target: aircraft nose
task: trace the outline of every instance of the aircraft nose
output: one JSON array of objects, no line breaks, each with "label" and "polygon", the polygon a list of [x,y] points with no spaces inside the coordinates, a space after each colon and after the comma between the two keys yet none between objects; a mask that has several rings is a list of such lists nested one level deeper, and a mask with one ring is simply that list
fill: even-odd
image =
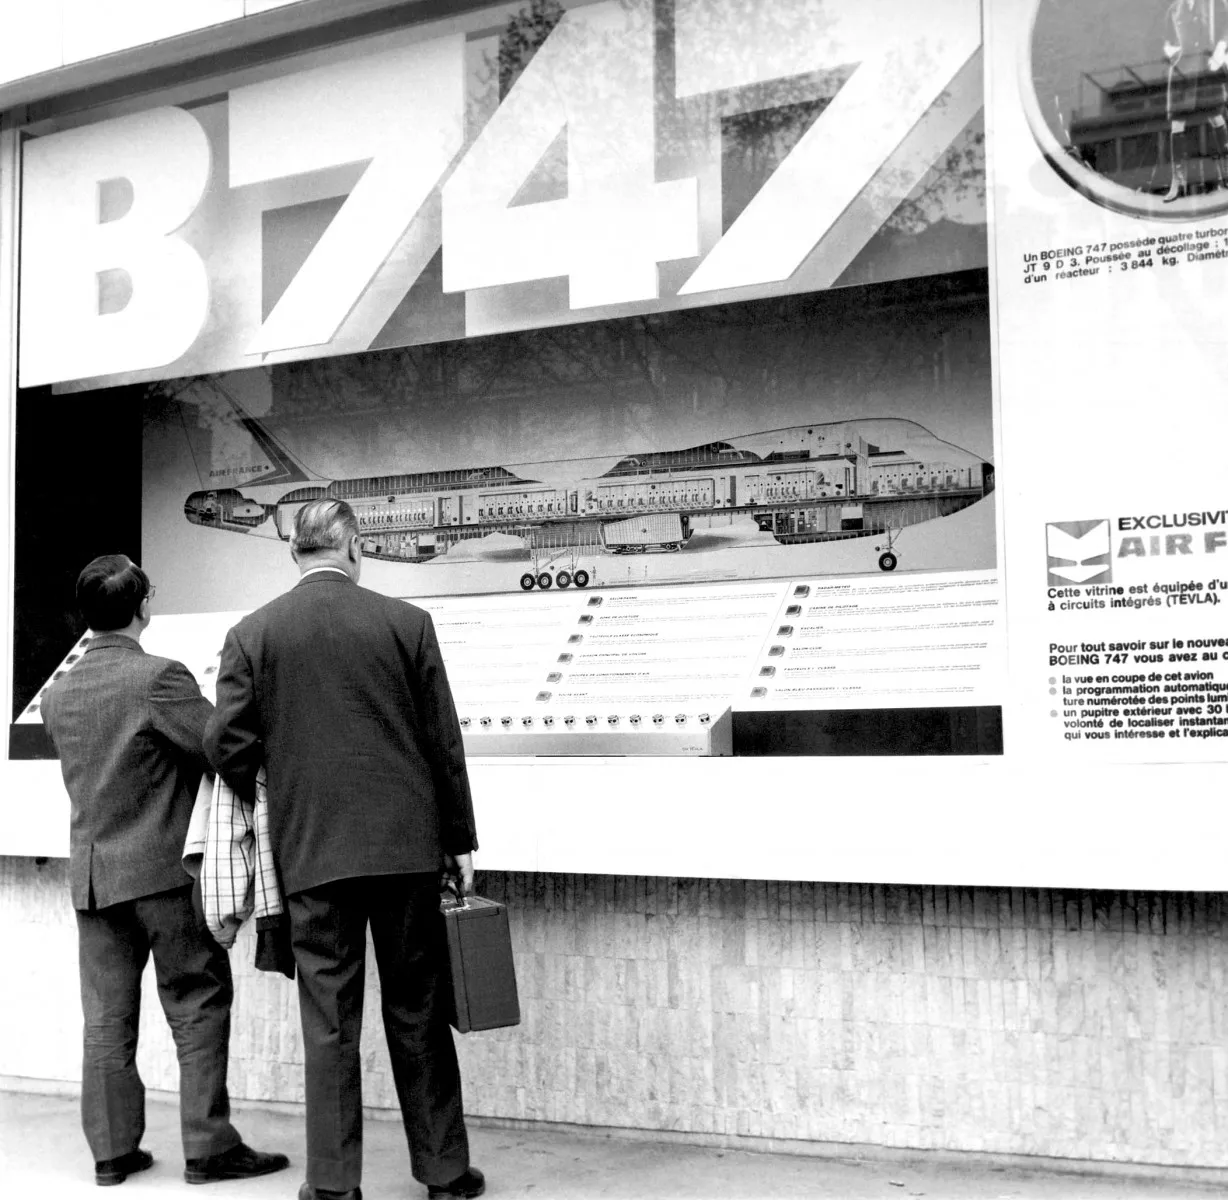
[{"label": "aircraft nose", "polygon": [[209,509],[207,501],[208,493],[201,491],[191,493],[184,501],[184,515],[190,523],[202,524],[208,519]]}]

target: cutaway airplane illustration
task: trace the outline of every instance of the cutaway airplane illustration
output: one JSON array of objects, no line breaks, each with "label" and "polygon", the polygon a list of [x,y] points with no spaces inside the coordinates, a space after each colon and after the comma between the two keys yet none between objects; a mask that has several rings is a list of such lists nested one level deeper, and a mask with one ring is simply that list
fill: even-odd
[{"label": "cutaway airplane illustration", "polygon": [[[758,544],[790,545],[875,536],[886,539],[877,563],[886,572],[898,565],[893,536],[907,526],[952,515],[994,490],[993,465],[904,418],[872,418],[789,426],[673,450],[654,450],[603,459],[528,464],[524,474],[496,465],[344,479],[315,479],[251,417],[239,416],[271,464],[269,471],[241,485],[194,491],[185,499],[184,514],[194,525],[247,534],[270,522],[277,536],[288,541],[296,512],[313,498],[332,497],[347,500],[358,517],[366,556],[409,564],[452,560],[532,561],[520,580],[523,589],[588,585],[591,573],[580,563],[585,556],[681,552],[699,531],[742,529]],[[264,499],[248,493],[299,480],[302,485]],[[544,560],[554,569],[537,570]]]}]

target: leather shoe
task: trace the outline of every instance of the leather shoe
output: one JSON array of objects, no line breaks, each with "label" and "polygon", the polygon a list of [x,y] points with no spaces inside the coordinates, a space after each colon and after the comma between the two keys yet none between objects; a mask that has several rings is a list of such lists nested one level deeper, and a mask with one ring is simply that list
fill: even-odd
[{"label": "leather shoe", "polygon": [[113,1186],[123,1183],[129,1175],[148,1169],[153,1165],[153,1156],[148,1151],[137,1149],[115,1159],[98,1161],[95,1165],[95,1178],[97,1186]]},{"label": "leather shoe", "polygon": [[190,1184],[202,1184],[218,1181],[250,1178],[270,1174],[289,1167],[289,1159],[285,1154],[258,1152],[241,1142],[225,1152],[208,1157],[187,1160],[184,1175],[185,1181]]},{"label": "leather shoe", "polygon": [[343,1191],[332,1190],[314,1187],[305,1181],[300,1187],[298,1194],[298,1200],[362,1200],[361,1188],[357,1187]]},{"label": "leather shoe", "polygon": [[463,1174],[446,1185],[428,1185],[428,1197],[432,1200],[454,1197],[468,1198],[468,1200],[482,1195],[485,1189],[485,1181],[483,1173],[479,1170],[471,1167]]}]

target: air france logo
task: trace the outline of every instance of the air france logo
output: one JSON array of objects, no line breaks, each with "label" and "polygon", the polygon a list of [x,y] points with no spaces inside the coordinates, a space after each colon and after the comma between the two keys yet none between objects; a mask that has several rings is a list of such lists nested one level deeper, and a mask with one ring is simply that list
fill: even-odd
[{"label": "air france logo", "polygon": [[1097,520],[1047,523],[1048,586],[1103,584],[1112,582],[1112,567],[1109,520]]}]

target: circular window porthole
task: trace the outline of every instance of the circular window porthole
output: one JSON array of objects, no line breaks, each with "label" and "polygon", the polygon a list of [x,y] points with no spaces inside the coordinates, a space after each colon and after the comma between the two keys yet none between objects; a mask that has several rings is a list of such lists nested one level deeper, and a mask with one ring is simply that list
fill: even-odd
[{"label": "circular window porthole", "polygon": [[1108,210],[1140,218],[1174,222],[1202,219],[1228,211],[1228,4],[1223,0],[1036,0],[1020,64],[1020,96],[1031,132],[1050,166],[1069,186]]}]

